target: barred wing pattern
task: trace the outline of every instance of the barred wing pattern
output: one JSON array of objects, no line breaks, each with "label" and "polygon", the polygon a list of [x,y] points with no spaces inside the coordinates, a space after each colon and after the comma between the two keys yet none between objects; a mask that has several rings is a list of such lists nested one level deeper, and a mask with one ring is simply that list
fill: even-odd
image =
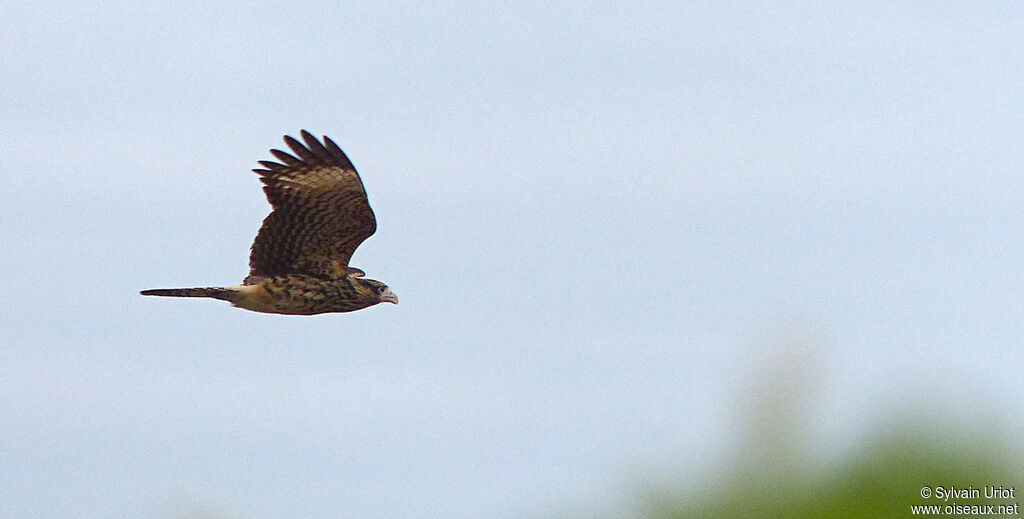
[{"label": "barred wing pattern", "polygon": [[270,151],[279,162],[258,161],[266,169],[254,169],[265,185],[264,190],[273,210],[264,221],[252,246],[250,258],[250,273],[244,284],[254,284],[263,278],[284,275],[306,275],[326,279],[337,279],[351,270],[348,263],[355,249],[376,230],[376,220],[367,198],[361,179],[346,155],[329,137],[324,136],[323,143],[303,129],[300,134],[305,144],[289,136],[284,138],[294,155],[276,149]]}]

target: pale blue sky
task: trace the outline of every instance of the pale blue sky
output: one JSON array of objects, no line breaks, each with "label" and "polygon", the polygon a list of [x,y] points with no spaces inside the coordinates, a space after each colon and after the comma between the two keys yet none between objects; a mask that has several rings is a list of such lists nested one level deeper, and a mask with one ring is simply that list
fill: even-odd
[{"label": "pale blue sky", "polygon": [[[749,399],[747,379],[782,329],[816,337],[813,410],[803,433],[835,453],[854,448],[878,417],[924,409],[939,416],[990,412],[1014,432],[1024,425],[1022,158],[1024,127],[1024,10],[1014,3],[638,3],[617,5],[466,2],[433,7],[395,2],[310,2],[294,7],[213,1],[179,5],[130,2],[4,2],[0,29],[0,125],[4,139],[1,265],[8,267],[0,295],[0,514],[5,517],[186,517],[189,510],[211,509],[225,517],[521,518],[615,506],[647,472],[675,471],[683,481],[736,448],[736,405]],[[246,273],[248,246],[268,208],[251,167],[301,127],[336,139],[360,169],[380,226],[352,262],[394,288],[402,302],[354,313],[301,318],[248,313],[214,301],[141,298],[140,288],[237,284]]]}]

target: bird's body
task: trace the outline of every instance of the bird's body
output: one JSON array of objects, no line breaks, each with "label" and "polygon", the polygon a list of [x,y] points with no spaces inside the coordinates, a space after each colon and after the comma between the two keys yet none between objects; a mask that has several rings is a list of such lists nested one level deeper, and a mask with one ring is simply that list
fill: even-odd
[{"label": "bird's body", "polygon": [[270,152],[282,163],[259,161],[264,168],[253,170],[261,175],[267,197],[274,209],[264,222],[253,244],[250,257],[250,272],[241,285],[220,287],[144,290],[143,295],[179,297],[203,297],[227,300],[237,307],[257,312],[304,315],[354,311],[383,302],[397,303],[397,297],[384,283],[363,277],[363,270],[348,266],[348,261],[358,245],[375,232],[376,222],[360,178],[349,160],[337,145],[327,137],[321,142],[303,129],[301,133],[305,145],[286,135],[285,140],[296,156],[275,149]]},{"label": "bird's body", "polygon": [[313,277],[292,275],[267,278],[254,284],[219,287],[174,289],[158,289],[142,291],[143,295],[182,297],[204,297],[225,300],[237,307],[257,312],[285,314],[308,315],[331,312],[345,312],[358,310],[381,302],[380,298],[382,283],[361,279],[350,275],[338,279],[326,280]]}]

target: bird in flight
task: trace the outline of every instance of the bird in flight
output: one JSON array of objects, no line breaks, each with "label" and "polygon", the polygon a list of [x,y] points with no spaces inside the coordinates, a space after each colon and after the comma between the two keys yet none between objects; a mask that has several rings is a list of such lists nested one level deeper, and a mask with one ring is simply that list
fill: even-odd
[{"label": "bird in flight", "polygon": [[283,138],[293,154],[275,149],[269,151],[279,162],[259,161],[262,168],[252,170],[259,175],[273,210],[264,220],[251,248],[249,274],[240,285],[218,287],[142,290],[141,295],[156,296],[214,298],[231,302],[234,306],[255,312],[306,315],[334,312],[351,312],[384,302],[398,304],[398,298],[385,283],[366,278],[362,270],[349,266],[350,258],[358,246],[376,231],[376,221],[360,177],[344,152],[326,135],[322,141],[303,129],[301,134],[304,144],[288,135]]}]

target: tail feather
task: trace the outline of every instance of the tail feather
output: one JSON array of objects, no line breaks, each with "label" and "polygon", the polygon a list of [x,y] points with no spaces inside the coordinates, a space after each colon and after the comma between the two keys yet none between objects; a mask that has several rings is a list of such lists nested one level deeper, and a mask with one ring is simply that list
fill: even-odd
[{"label": "tail feather", "polygon": [[224,287],[208,287],[204,288],[190,288],[168,289],[156,289],[144,290],[140,292],[141,295],[150,296],[179,297],[204,297],[217,299],[231,301],[232,290]]}]

